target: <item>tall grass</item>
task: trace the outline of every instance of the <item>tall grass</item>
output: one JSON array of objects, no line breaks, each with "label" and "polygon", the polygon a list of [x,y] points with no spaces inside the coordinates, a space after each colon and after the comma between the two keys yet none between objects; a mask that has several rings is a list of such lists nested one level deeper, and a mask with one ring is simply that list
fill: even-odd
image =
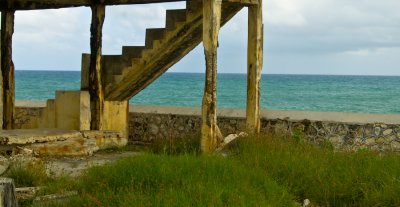
[{"label": "tall grass", "polygon": [[67,206],[294,206],[293,198],[286,190],[264,175],[263,171],[245,168],[237,162],[221,157],[196,156],[190,155],[174,156],[145,154],[141,156],[122,160],[114,164],[90,169],[79,181],[80,196],[70,200],[69,203],[61,204]]},{"label": "tall grass", "polygon": [[47,182],[49,182],[50,178],[46,175],[45,170],[43,164],[31,165],[25,165],[18,163],[17,163],[11,167],[3,176],[11,178],[13,178],[15,183],[16,187],[25,187],[38,186],[42,185]]},{"label": "tall grass", "polygon": [[174,138],[159,139],[153,142],[151,146],[150,151],[156,154],[175,155],[189,154],[193,155],[197,155],[201,154],[200,143],[200,137],[197,135],[189,135],[182,138],[172,139]]},{"label": "tall grass", "polygon": [[79,197],[72,198],[67,202],[54,204],[54,206],[293,206],[306,198],[311,200],[316,206],[400,206],[400,160],[400,156],[392,154],[381,155],[365,150],[353,153],[345,152],[335,152],[330,143],[324,143],[322,147],[315,146],[305,142],[300,133],[293,137],[279,137],[275,133],[273,137],[268,135],[252,136],[239,141],[230,156],[224,157],[219,155],[207,156],[199,154],[196,140],[174,144],[173,140],[158,143],[151,151],[158,154],[146,153],[142,155],[122,160],[105,166],[91,168],[84,175],[73,182],[66,182],[62,184],[69,188],[74,188],[79,191]]},{"label": "tall grass", "polygon": [[238,145],[240,153],[236,158],[246,167],[264,170],[265,176],[275,180],[281,185],[285,187],[300,200],[307,198],[323,206],[400,206],[400,171],[400,157],[397,155],[381,155],[365,150],[353,153],[337,152],[333,151],[331,147],[325,148],[317,147],[294,139],[280,138],[273,138],[265,136],[253,137],[244,140]]}]

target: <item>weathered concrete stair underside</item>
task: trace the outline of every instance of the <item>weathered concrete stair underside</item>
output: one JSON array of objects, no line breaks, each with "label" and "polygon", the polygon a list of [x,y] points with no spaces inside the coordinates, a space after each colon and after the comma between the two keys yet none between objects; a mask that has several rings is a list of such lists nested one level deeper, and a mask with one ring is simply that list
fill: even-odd
[{"label": "weathered concrete stair underside", "polygon": [[[186,9],[176,10],[168,10],[166,16],[166,28],[161,28],[147,29],[145,46],[124,46],[122,50],[122,55],[103,55],[103,81],[106,100],[115,101],[128,100],[145,88],[159,77],[197,46],[201,43],[202,39],[203,24],[203,14],[202,1],[196,0],[188,0]],[[222,9],[221,26],[227,22],[238,12],[243,8],[243,5],[237,3],[223,2]],[[88,54],[83,54],[83,67],[88,68],[90,58]]]}]

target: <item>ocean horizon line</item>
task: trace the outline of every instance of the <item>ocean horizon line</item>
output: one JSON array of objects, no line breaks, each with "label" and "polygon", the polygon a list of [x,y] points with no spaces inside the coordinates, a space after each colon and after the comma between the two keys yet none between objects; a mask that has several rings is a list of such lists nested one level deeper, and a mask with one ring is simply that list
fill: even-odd
[{"label": "ocean horizon line", "polygon": [[[261,100],[261,107],[274,109],[312,111],[366,112],[373,113],[400,113],[398,105],[400,101],[400,80],[400,76],[375,76],[329,75],[263,74],[260,85]],[[172,72],[164,74],[129,101],[138,104],[192,106],[201,105],[204,91],[204,74],[196,73],[189,73]],[[24,71],[18,70],[16,74],[16,100],[45,100],[54,97],[54,90],[80,90],[81,75],[79,71],[72,72],[46,71]],[[217,93],[219,106],[225,108],[244,108],[246,101],[247,87],[246,74],[234,74],[222,74],[218,75]]]},{"label": "ocean horizon line", "polygon": [[[289,73],[262,73],[262,75],[277,75],[298,76],[358,76],[369,77],[367,76],[376,77],[400,77],[400,74],[396,75],[380,74],[309,74]],[[50,69],[42,69],[38,70],[34,69],[16,69],[16,71],[20,71],[45,72],[79,72],[82,70],[60,70],[54,69],[56,70]],[[204,74],[206,73],[196,72],[171,72],[167,71],[166,73],[171,74]],[[248,73],[234,73],[220,72],[217,74],[225,74],[230,75],[228,74],[237,75],[245,75]]]}]

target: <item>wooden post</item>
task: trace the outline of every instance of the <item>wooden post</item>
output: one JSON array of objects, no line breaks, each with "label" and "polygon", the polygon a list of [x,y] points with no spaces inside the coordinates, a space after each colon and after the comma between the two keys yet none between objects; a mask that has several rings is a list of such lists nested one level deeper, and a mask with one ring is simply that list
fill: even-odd
[{"label": "wooden post", "polygon": [[2,92],[1,100],[2,102],[2,118],[3,122],[2,127],[4,129],[12,129],[14,125],[14,118],[15,108],[14,104],[15,100],[15,90],[14,69],[14,65],[12,59],[12,38],[14,31],[14,15],[15,11],[2,11],[1,16],[1,58]]},{"label": "wooden post", "polygon": [[0,178],[0,207],[17,207],[18,205],[16,197],[14,181],[10,178]]},{"label": "wooden post", "polygon": [[206,72],[204,96],[203,95],[202,107],[201,148],[204,153],[209,153],[213,152],[221,141],[222,136],[217,125],[216,102],[216,92],[217,70],[217,58],[218,36],[220,27],[221,13],[221,0],[203,0],[203,41],[206,64]]},{"label": "wooden post", "polygon": [[261,73],[263,61],[263,33],[262,10],[262,0],[259,0],[259,4],[249,6],[248,13],[248,67],[247,90],[247,98],[246,121],[246,128],[249,133],[260,133],[260,85]]},{"label": "wooden post", "polygon": [[92,13],[91,32],[91,37],[90,41],[91,51],[89,73],[89,88],[91,107],[91,130],[99,130],[103,128],[104,95],[101,71],[102,69],[102,33],[103,25],[105,17],[105,5],[101,4],[95,4],[91,6]]}]

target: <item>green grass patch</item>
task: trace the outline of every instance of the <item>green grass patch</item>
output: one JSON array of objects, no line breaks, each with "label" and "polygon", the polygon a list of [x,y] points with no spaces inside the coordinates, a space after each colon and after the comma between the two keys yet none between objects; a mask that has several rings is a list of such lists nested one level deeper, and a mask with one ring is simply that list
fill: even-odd
[{"label": "green grass patch", "polygon": [[400,206],[400,157],[397,155],[381,155],[367,150],[351,153],[339,152],[335,152],[329,144],[325,143],[321,148],[310,144],[299,142],[297,138],[292,139],[278,138],[272,138],[268,136],[260,136],[258,137],[252,137],[241,141],[238,151],[240,152],[236,159],[248,168],[259,169],[263,169],[266,177],[270,177],[286,188],[300,200],[307,198],[323,206]]},{"label": "green grass patch", "polygon": [[[198,139],[183,141],[165,140],[154,145],[149,153],[130,158],[124,159],[109,165],[91,168],[82,176],[74,181],[68,180],[52,184],[60,189],[78,190],[80,195],[65,202],[52,204],[51,206],[294,206],[296,201],[300,204],[306,198],[311,200],[313,204],[320,206],[400,206],[400,156],[393,154],[382,155],[366,150],[352,153],[348,152],[336,152],[330,142],[326,142],[319,146],[308,144],[299,132],[293,137],[273,137],[266,135],[249,137],[240,140],[231,156],[225,157],[219,155],[207,156],[199,154]],[[53,187],[52,191],[57,189]]]},{"label": "green grass patch", "polygon": [[76,184],[80,192],[80,196],[72,199],[67,203],[53,205],[57,206],[294,206],[293,197],[283,188],[274,181],[264,176],[263,171],[246,168],[232,160],[217,156],[194,156],[190,155],[174,156],[145,154],[141,156],[125,159],[111,165],[91,168]]},{"label": "green grass patch", "polygon": [[156,140],[151,146],[150,151],[156,154],[173,155],[177,155],[188,154],[197,155],[201,154],[200,143],[200,137],[197,135],[191,135],[183,138],[179,138],[173,139],[175,138],[160,139]]}]

